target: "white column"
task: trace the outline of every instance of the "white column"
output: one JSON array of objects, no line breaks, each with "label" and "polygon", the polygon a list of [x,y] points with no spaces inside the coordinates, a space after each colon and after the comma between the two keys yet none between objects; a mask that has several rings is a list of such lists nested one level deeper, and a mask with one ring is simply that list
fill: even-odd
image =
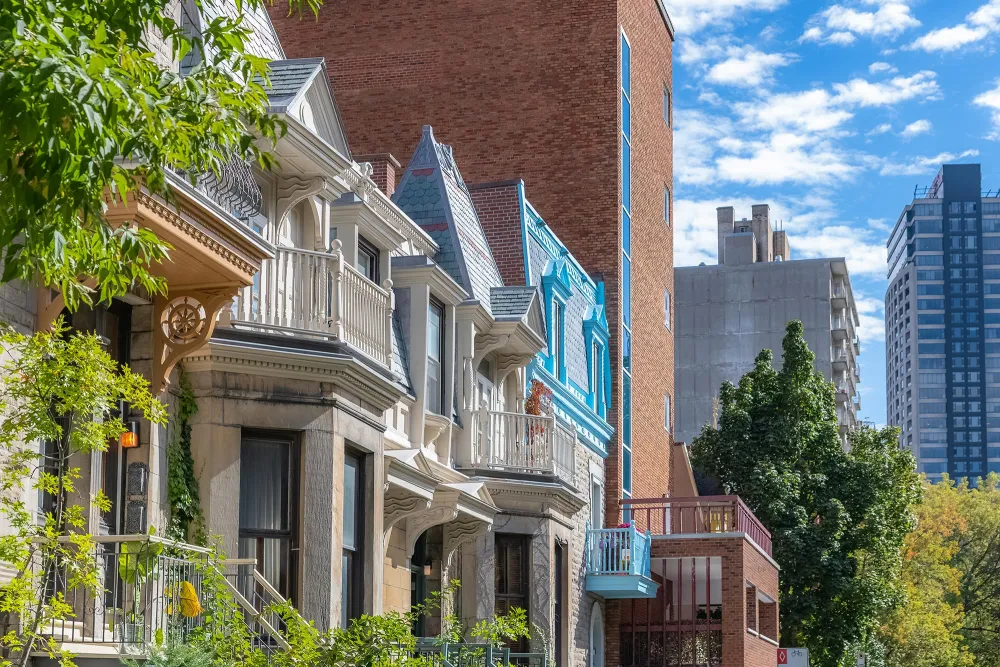
[{"label": "white column", "polygon": [[416,400],[410,416],[410,425],[411,441],[421,448],[424,444],[424,434],[427,376],[427,346],[428,312],[430,297],[429,285],[415,284],[410,289],[410,321],[409,350],[410,374]]}]

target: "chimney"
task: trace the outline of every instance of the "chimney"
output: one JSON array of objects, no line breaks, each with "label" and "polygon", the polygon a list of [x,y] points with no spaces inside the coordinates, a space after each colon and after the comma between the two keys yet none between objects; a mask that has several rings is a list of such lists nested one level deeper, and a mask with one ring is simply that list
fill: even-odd
[{"label": "chimney", "polygon": [[393,195],[396,185],[397,179],[396,175],[401,166],[394,156],[390,153],[378,153],[380,154],[360,155],[356,155],[352,156],[355,161],[359,163],[367,162],[371,164],[373,169],[372,179],[378,188],[389,197]]},{"label": "chimney", "polygon": [[725,247],[726,243],[725,238],[734,233],[734,224],[735,212],[734,207],[717,207],[717,230],[718,244],[717,263],[721,265],[725,263]]}]

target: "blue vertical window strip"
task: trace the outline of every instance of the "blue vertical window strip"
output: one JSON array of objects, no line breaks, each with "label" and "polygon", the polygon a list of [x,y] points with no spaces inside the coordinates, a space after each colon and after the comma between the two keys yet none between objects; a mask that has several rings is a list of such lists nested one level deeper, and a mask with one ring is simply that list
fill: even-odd
[{"label": "blue vertical window strip", "polygon": [[622,489],[624,497],[632,497],[632,408],[631,391],[632,387],[631,366],[631,221],[631,110],[630,45],[623,31],[621,37],[621,93],[622,105],[621,116],[622,138],[621,144],[622,170],[622,262],[622,351],[623,363],[622,394]]}]

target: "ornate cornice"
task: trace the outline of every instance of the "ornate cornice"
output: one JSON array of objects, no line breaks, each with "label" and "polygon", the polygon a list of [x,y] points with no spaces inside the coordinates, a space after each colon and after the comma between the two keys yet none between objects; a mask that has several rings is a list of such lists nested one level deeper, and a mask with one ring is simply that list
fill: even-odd
[{"label": "ornate cornice", "polygon": [[[180,213],[154,197],[147,192],[139,190],[135,195],[139,204],[169,224],[178,232],[210,250],[214,254],[228,262],[241,272],[250,276],[256,273],[260,268],[259,263],[255,265],[183,217]],[[140,209],[138,213],[143,216],[146,212]]]}]

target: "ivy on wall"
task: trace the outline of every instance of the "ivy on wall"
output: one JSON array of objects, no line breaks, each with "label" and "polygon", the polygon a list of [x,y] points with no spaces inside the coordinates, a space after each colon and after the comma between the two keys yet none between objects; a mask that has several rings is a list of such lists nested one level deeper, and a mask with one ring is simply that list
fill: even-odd
[{"label": "ivy on wall", "polygon": [[167,532],[169,538],[199,544],[205,544],[204,522],[200,502],[198,482],[194,469],[194,463],[191,451],[191,436],[192,430],[190,419],[199,410],[190,381],[183,368],[179,368],[179,384],[180,390],[172,420],[172,437],[167,449],[168,479],[168,497],[171,513],[170,525]]}]

